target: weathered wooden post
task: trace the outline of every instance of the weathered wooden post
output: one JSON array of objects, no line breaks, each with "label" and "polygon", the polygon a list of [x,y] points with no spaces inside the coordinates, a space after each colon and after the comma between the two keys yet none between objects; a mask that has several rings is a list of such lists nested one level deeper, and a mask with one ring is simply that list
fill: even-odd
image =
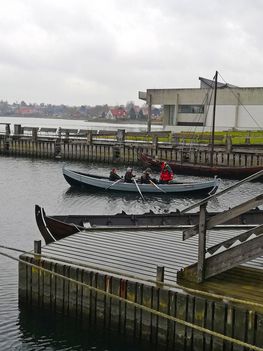
[{"label": "weathered wooden post", "polygon": [[5,133],[4,137],[3,152],[5,153],[9,153],[10,145],[10,123],[0,123],[0,124],[4,124],[5,126]]},{"label": "weathered wooden post", "polygon": [[62,146],[61,148],[62,132],[62,128],[60,127],[59,126],[56,132],[57,136],[56,140],[55,138],[54,149],[54,157],[57,158],[61,158],[61,154]]},{"label": "weathered wooden post", "polygon": [[87,145],[92,145],[92,132],[93,131],[89,130],[87,132],[87,140],[86,138]]},{"label": "weathered wooden post", "polygon": [[245,144],[249,145],[250,143],[250,133],[248,130],[248,135],[246,135],[245,140]]},{"label": "weathered wooden post", "polygon": [[164,268],[165,270],[164,266],[157,266],[156,277],[156,279],[157,283],[162,284],[164,283]]},{"label": "weathered wooden post", "polygon": [[41,253],[41,240],[35,240],[34,243],[34,254],[40,255]]},{"label": "weathered wooden post", "polygon": [[207,203],[205,203],[200,206],[199,223],[199,227],[198,248],[198,254],[197,275],[197,279],[198,283],[203,282],[205,274],[205,262],[206,242],[206,209]]},{"label": "weathered wooden post", "polygon": [[178,145],[179,143],[179,135],[175,133],[172,133],[172,144],[174,145]]},{"label": "weathered wooden post", "polygon": [[8,137],[10,136],[11,132],[10,127],[10,123],[6,123],[5,128],[5,136]]},{"label": "weathered wooden post", "polygon": [[32,139],[33,141],[37,141],[38,135],[37,136],[38,132],[38,128],[32,128]]},{"label": "weathered wooden post", "polygon": [[65,132],[65,142],[68,143],[69,141],[69,132],[67,129]]},{"label": "weathered wooden post", "polygon": [[116,138],[118,143],[124,143],[125,141],[125,129],[118,129],[116,134]]},{"label": "weathered wooden post", "polygon": [[21,124],[15,124],[14,127],[14,134],[18,136],[22,134],[23,134],[23,130],[22,129]]},{"label": "weathered wooden post", "polygon": [[231,136],[227,135],[226,140],[226,149],[227,153],[231,153],[232,151],[232,140]]},{"label": "weathered wooden post", "polygon": [[36,261],[39,261],[40,260],[41,250],[41,240],[35,240],[34,243],[34,257]]},{"label": "weathered wooden post", "polygon": [[57,135],[60,140],[62,135],[62,131],[61,127],[58,127],[57,131]]},{"label": "weathered wooden post", "polygon": [[119,144],[118,149],[119,151],[115,154],[117,155],[118,153],[119,157],[118,162],[124,162],[125,160],[125,129],[118,129],[116,133],[116,135],[117,143]]},{"label": "weathered wooden post", "polygon": [[158,153],[158,137],[157,135],[153,135],[152,138],[152,147],[154,151],[154,155],[155,157]]}]

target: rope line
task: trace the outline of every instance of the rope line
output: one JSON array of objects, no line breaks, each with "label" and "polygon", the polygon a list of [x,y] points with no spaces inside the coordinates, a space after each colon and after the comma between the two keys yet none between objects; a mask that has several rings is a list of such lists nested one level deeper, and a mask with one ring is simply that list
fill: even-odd
[{"label": "rope line", "polygon": [[225,335],[211,330],[172,316],[167,314],[163,312],[158,311],[151,308],[129,300],[108,292],[97,288],[87,284],[65,276],[55,272],[31,263],[14,257],[10,255],[1,252],[2,255],[12,259],[36,269],[50,274],[59,278],[64,279],[75,284],[86,288],[94,292],[99,293],[107,297],[115,299],[121,302],[126,303],[132,306],[155,315],[177,323],[198,331],[218,338],[238,345],[244,347],[257,351],[263,351],[263,348],[253,345],[231,337]]},{"label": "rope line", "polygon": [[[113,274],[119,276],[123,278],[137,279],[143,282],[150,283],[155,285],[158,284],[162,284],[164,288],[175,288],[187,291],[190,293],[197,295],[201,295],[212,298],[248,306],[250,307],[261,308],[263,309],[263,304],[255,302],[251,302],[249,301],[236,298],[230,296],[217,294],[201,290],[190,288],[179,284],[173,283],[165,283],[155,280],[126,273],[127,272],[121,272],[110,269],[100,268],[91,264],[84,264],[70,260],[54,257],[56,256],[46,255],[41,253],[41,255],[35,254],[32,252],[26,252],[22,250],[2,245],[0,245],[0,248],[7,249],[29,255],[33,256],[37,256],[48,259],[68,264],[72,264],[79,267],[87,268],[102,272],[106,274],[107,273]],[[0,254],[5,255],[1,251]]]}]

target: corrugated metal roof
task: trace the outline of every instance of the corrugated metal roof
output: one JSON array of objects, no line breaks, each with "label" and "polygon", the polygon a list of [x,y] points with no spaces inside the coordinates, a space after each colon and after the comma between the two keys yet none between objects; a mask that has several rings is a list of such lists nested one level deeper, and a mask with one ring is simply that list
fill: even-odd
[{"label": "corrugated metal roof", "polygon": [[[134,231],[130,230],[106,231],[101,230],[81,232],[43,247],[42,252],[45,254],[56,257],[58,261],[64,259],[71,260],[79,264],[91,265],[95,267],[99,270],[111,270],[123,274],[133,275],[139,278],[146,279],[156,279],[156,266],[165,266],[165,283],[175,283],[177,271],[197,261],[198,236],[192,237],[186,241],[182,241],[182,230],[166,229],[168,230],[138,230]],[[207,232],[207,247],[210,247],[245,231],[245,230],[236,230],[216,229]],[[249,267],[263,269],[263,256],[245,264]]]}]

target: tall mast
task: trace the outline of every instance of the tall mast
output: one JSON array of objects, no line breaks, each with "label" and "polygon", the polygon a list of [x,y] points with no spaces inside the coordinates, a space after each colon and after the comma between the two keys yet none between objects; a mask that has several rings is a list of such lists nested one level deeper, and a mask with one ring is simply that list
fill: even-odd
[{"label": "tall mast", "polygon": [[213,112],[212,127],[211,144],[210,164],[211,168],[213,166],[213,162],[214,146],[215,127],[215,122],[216,106],[217,88],[218,71],[216,71],[214,79],[214,97]]}]

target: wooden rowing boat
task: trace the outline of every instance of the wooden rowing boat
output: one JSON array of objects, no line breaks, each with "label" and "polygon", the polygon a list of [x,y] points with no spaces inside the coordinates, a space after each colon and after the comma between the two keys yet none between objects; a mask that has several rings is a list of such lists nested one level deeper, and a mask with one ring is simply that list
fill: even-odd
[{"label": "wooden rowing boat", "polygon": [[[47,216],[44,209],[38,205],[35,205],[35,216],[38,227],[46,243],[47,244],[69,236],[80,231],[87,231],[97,229],[127,229],[131,228],[136,229],[149,229],[156,228],[161,229],[177,227],[185,227],[198,224],[199,218],[199,212],[191,213],[169,212],[171,213],[156,214],[152,211],[141,214],[126,214],[124,211],[114,215],[59,215]],[[263,224],[263,210],[256,209],[245,213],[225,223],[224,227],[231,226],[254,226],[259,224]],[[208,219],[216,214],[217,212],[207,212]]]},{"label": "wooden rowing boat", "polygon": [[[244,167],[232,166],[234,167],[226,166],[210,166],[208,163],[207,165],[195,164],[188,162],[183,162],[183,163],[172,161],[167,161],[167,162],[175,173],[182,174],[199,175],[208,176],[214,176],[216,175],[222,178],[242,179],[259,171],[263,169],[263,166],[249,167]],[[163,161],[156,158],[153,158],[145,153],[141,153],[138,158],[144,167],[149,167],[155,170],[160,171],[161,169],[161,165]]]},{"label": "wooden rowing boat", "polygon": [[207,194],[216,192],[219,185],[220,179],[216,178],[216,176],[213,180],[198,182],[175,182],[168,184],[140,184],[139,182],[127,183],[123,181],[123,179],[114,182],[109,180],[108,177],[98,176],[93,174],[89,174],[77,171],[67,169],[63,168],[63,174],[66,180],[71,186],[86,187],[90,187],[103,190],[107,190],[123,192],[131,192],[143,194],[146,193],[157,193],[161,195],[167,194],[180,193],[202,193]]}]

